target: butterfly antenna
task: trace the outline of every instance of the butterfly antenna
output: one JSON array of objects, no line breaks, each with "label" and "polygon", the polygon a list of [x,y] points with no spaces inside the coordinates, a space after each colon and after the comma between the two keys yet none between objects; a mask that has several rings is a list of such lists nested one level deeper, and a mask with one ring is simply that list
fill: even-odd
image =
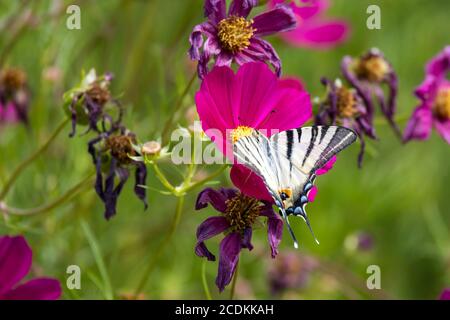
[{"label": "butterfly antenna", "polygon": [[312,228],[308,217],[305,211],[303,210],[301,214],[300,215],[303,219],[308,227],[314,239],[317,244],[320,244],[315,235]]},{"label": "butterfly antenna", "polygon": [[284,209],[280,209],[281,214],[287,225],[288,230],[293,240],[294,244],[294,248],[297,249],[298,249],[298,242],[292,229],[290,225],[289,219],[288,218]]}]

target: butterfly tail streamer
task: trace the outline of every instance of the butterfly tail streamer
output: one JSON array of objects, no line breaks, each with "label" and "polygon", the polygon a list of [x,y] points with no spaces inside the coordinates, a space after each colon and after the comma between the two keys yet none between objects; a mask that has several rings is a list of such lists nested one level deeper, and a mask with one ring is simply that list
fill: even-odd
[{"label": "butterfly tail streamer", "polygon": [[314,233],[309,220],[308,216],[307,216],[306,212],[303,211],[300,215],[302,217],[310,231],[315,241],[319,246],[320,244],[320,243]]},{"label": "butterfly tail streamer", "polygon": [[290,223],[285,211],[285,210],[280,208],[280,211],[283,218],[286,223],[287,227],[291,237],[292,237],[294,244],[294,248],[297,249],[299,248],[298,242],[292,229],[290,225]]}]

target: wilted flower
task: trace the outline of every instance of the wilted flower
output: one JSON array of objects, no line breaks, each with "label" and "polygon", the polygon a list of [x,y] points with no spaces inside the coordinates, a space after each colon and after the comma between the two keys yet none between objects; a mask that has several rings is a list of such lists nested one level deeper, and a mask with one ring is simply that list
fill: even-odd
[{"label": "wilted flower", "polygon": [[[70,115],[72,122],[72,130],[70,137],[74,137],[76,130],[76,124],[88,126],[87,132],[92,130],[98,133],[103,132],[116,130],[120,125],[122,118],[122,108],[118,101],[112,97],[109,89],[110,83],[112,79],[112,75],[108,73],[100,77],[97,76],[95,70],[91,69],[87,75],[83,75],[81,83],[77,86],[64,94],[64,107],[67,114]],[[113,119],[112,110],[107,110],[111,106],[117,110],[116,120]],[[99,127],[99,122],[101,126]]]},{"label": "wilted flower", "polygon": [[296,24],[296,18],[289,6],[279,5],[273,9],[256,16],[252,20],[246,19],[253,7],[257,5],[258,0],[232,0],[227,14],[226,5],[226,0],[205,0],[204,8],[207,21],[195,26],[190,37],[191,46],[189,52],[191,59],[198,61],[198,74],[201,79],[208,73],[208,64],[211,59],[215,59],[215,66],[230,66],[233,61],[240,65],[252,61],[260,61],[269,62],[275,69],[279,76],[281,72],[281,61],[271,44],[259,37],[293,29]]},{"label": "wilted flower", "polygon": [[32,264],[32,251],[23,236],[2,236],[0,239],[0,300],[55,300],[59,298],[62,292],[60,284],[58,280],[49,278],[36,278],[21,284],[19,284],[29,272]]},{"label": "wilted flower", "polygon": [[[349,24],[342,20],[326,18],[323,15],[329,6],[329,1],[325,0],[306,0],[296,1],[292,0],[289,4],[297,18],[297,27],[293,30],[282,34],[281,37],[291,44],[296,46],[323,49],[331,48],[345,41],[348,37],[350,30]],[[285,2],[285,0],[269,0],[270,7]]]},{"label": "wilted flower", "polygon": [[27,84],[27,79],[26,75],[22,70],[15,68],[10,68],[0,71],[0,124],[5,123],[11,123],[22,122],[26,124],[28,123],[29,100],[29,95],[30,95]]},{"label": "wilted flower", "polygon": [[222,188],[218,190],[207,188],[198,195],[196,206],[196,210],[200,210],[211,204],[221,215],[207,218],[197,229],[197,242],[195,250],[196,254],[201,257],[205,257],[210,261],[215,261],[215,257],[207,248],[204,242],[205,241],[221,233],[225,235],[220,245],[218,274],[216,280],[216,284],[220,291],[224,290],[225,286],[229,284],[233,276],[238,262],[241,249],[245,248],[249,250],[253,249],[251,242],[253,227],[259,217],[267,217],[268,239],[271,249],[271,254],[274,259],[278,252],[278,246],[281,240],[283,227],[283,223],[281,219],[273,210],[271,204],[247,196],[233,189]]},{"label": "wilted flower", "polygon": [[[397,135],[402,136],[394,118],[396,111],[396,102],[398,87],[398,83],[397,76],[391,64],[385,58],[383,54],[380,50],[373,48],[358,58],[353,58],[347,55],[343,58],[341,66],[342,72],[347,81],[355,88],[366,106],[367,112],[370,117],[371,123],[374,113],[374,106],[377,100],[382,112]],[[384,84],[388,90],[388,95],[386,96],[384,90]]]},{"label": "wilted flower", "polygon": [[[233,159],[232,135],[233,131],[248,128],[258,129],[263,133],[269,135],[282,131],[299,127],[312,117],[312,111],[309,94],[303,88],[300,82],[294,79],[278,79],[268,66],[259,62],[253,62],[242,65],[235,75],[230,67],[216,67],[205,77],[195,98],[197,107],[203,130],[214,142],[217,146],[229,159]],[[234,184],[246,195],[268,201],[273,200],[263,183],[262,179],[244,166],[236,163],[231,170],[231,178]]]},{"label": "wilted flower", "polygon": [[361,143],[361,149],[358,158],[358,164],[361,166],[365,148],[365,144],[364,135],[374,139],[376,138],[375,132],[372,121],[372,116],[364,104],[362,99],[355,89],[346,87],[338,78],[333,82],[326,78],[322,78],[322,82],[327,88],[327,94],[325,99],[320,102],[319,109],[315,119],[316,125],[341,125],[354,130],[359,136]]},{"label": "wilted flower", "polygon": [[450,144],[450,82],[447,78],[450,68],[450,46],[446,46],[443,51],[433,58],[426,66],[426,75],[425,79],[422,83],[415,91],[415,95],[421,100],[420,104],[414,112],[404,132],[404,141],[406,142],[413,139],[424,140],[429,137],[433,126],[444,139]]},{"label": "wilted flower", "polygon": [[297,290],[305,287],[310,277],[311,272],[317,267],[316,261],[310,257],[301,255],[297,252],[285,252],[280,254],[271,266],[268,273],[268,278],[270,290],[272,295],[278,295],[287,290]]},{"label": "wilted flower", "polygon": [[450,300],[450,288],[445,288],[440,295],[440,300]]},{"label": "wilted flower", "polygon": [[[136,161],[131,158],[138,154],[133,146],[136,142],[135,135],[122,128],[120,131],[112,133],[102,133],[97,137],[89,142],[89,150],[96,168],[96,179],[95,188],[98,195],[105,204],[105,211],[104,215],[106,219],[110,219],[116,212],[116,208],[117,200],[129,176],[131,167],[136,167],[135,174],[135,182],[134,191],[137,197],[143,201],[146,209],[147,207],[145,183],[146,183],[147,169],[143,162]],[[116,185],[116,177],[119,181]]]}]

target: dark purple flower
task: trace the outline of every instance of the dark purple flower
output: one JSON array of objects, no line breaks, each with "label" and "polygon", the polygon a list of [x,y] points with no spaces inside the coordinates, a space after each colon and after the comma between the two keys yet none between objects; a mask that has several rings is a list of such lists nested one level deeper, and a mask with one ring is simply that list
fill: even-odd
[{"label": "dark purple flower", "polygon": [[440,295],[439,299],[442,300],[450,300],[450,288],[445,288]]},{"label": "dark purple flower", "polygon": [[333,82],[326,78],[322,78],[322,82],[327,88],[327,94],[325,99],[320,102],[319,109],[315,119],[316,125],[341,125],[354,130],[359,136],[361,143],[361,149],[358,158],[358,163],[361,167],[364,154],[365,146],[365,141],[364,137],[367,136],[372,139],[376,139],[375,131],[373,125],[373,119],[370,112],[366,107],[361,97],[355,89],[346,87],[338,78]]},{"label": "dark purple flower", "polygon": [[297,252],[287,252],[279,255],[278,257],[271,266],[268,273],[268,278],[270,290],[272,295],[278,295],[287,290],[297,290],[305,287],[310,277],[311,272],[315,270],[317,266],[317,262],[311,257],[301,255]]},{"label": "dark purple flower", "polygon": [[[112,75],[108,73],[98,78],[93,68],[82,80],[81,84],[77,87],[69,91],[64,94],[65,110],[71,118],[72,122],[72,131],[69,136],[71,137],[75,136],[77,124],[89,127],[86,132],[93,130],[97,133],[116,130],[120,125],[123,111],[119,101],[112,98],[109,88],[112,79]],[[116,119],[114,121],[114,110]],[[99,122],[101,125],[99,129]]]},{"label": "dark purple flower", "polygon": [[[397,76],[391,64],[385,58],[383,54],[380,50],[373,48],[358,58],[353,58],[347,55],[343,58],[341,66],[342,72],[347,81],[355,88],[366,106],[369,115],[372,120],[376,101],[378,101],[382,112],[397,135],[401,137],[400,131],[394,119],[396,111],[396,102],[398,87],[398,83]],[[387,88],[388,94],[386,97],[384,90],[384,84]]]},{"label": "dark purple flower", "polygon": [[[95,138],[89,142],[88,150],[92,157],[96,170],[96,178],[95,189],[98,195],[104,203],[105,207],[104,217],[109,220],[116,212],[116,208],[117,200],[125,184],[129,177],[131,167],[135,167],[135,182],[134,191],[137,197],[143,201],[147,210],[146,191],[145,187],[147,172],[146,165],[142,162],[135,161],[129,157],[138,155],[132,145],[136,143],[134,134],[129,132],[122,128],[120,131],[112,133],[108,132],[101,133]],[[119,180],[116,185],[116,178]]]},{"label": "dark purple flower", "polygon": [[253,247],[251,240],[253,229],[253,225],[259,217],[267,217],[268,239],[271,249],[271,254],[274,259],[278,252],[278,246],[281,240],[283,227],[283,223],[281,219],[273,210],[271,204],[247,196],[234,189],[223,188],[216,190],[209,188],[205,188],[198,196],[196,204],[196,210],[200,210],[211,204],[221,215],[207,218],[197,229],[197,243],[195,249],[195,253],[201,257],[205,257],[210,261],[215,261],[215,257],[207,248],[204,242],[208,239],[221,233],[225,235],[220,245],[218,274],[216,280],[216,284],[221,293],[230,282],[235,271],[241,249],[246,248],[251,251]]},{"label": "dark purple flower", "polygon": [[32,251],[23,236],[18,236],[12,237],[3,235],[0,239],[0,300],[57,300],[61,295],[62,290],[58,280],[49,278],[36,278],[20,284],[20,283],[29,272],[32,264]]},{"label": "dark purple flower", "polygon": [[296,18],[291,8],[284,5],[278,5],[273,9],[256,16],[252,20],[246,19],[253,7],[257,5],[258,0],[233,0],[227,13],[226,6],[226,0],[205,0],[204,8],[207,21],[195,26],[190,36],[190,46],[189,54],[192,60],[198,61],[198,74],[201,79],[208,73],[208,64],[211,59],[215,59],[214,64],[218,66],[230,66],[233,61],[240,65],[253,61],[270,62],[279,76],[281,73],[281,61],[271,44],[259,37],[293,29],[296,25]]},{"label": "dark purple flower", "polygon": [[29,100],[30,93],[27,84],[27,79],[26,75],[22,70],[14,68],[8,68],[10,69],[5,69],[0,72],[0,125],[4,123],[14,123],[21,122],[27,124],[28,122]]},{"label": "dark purple flower", "polygon": [[429,137],[433,126],[449,145],[450,143],[450,81],[446,80],[450,69],[450,46],[446,46],[443,50],[428,63],[426,67],[426,75],[425,79],[419,87],[415,91],[415,95],[421,100],[420,104],[414,112],[404,132],[404,141],[407,142],[413,139],[424,140]]}]

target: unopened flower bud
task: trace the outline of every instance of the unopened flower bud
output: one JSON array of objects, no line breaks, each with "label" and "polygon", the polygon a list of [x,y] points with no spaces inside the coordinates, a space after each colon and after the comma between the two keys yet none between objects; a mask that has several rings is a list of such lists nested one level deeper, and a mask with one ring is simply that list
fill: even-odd
[{"label": "unopened flower bud", "polygon": [[148,142],[147,142],[142,146],[141,151],[143,155],[153,156],[158,154],[161,150],[161,145],[159,142],[155,141],[150,141]]}]

